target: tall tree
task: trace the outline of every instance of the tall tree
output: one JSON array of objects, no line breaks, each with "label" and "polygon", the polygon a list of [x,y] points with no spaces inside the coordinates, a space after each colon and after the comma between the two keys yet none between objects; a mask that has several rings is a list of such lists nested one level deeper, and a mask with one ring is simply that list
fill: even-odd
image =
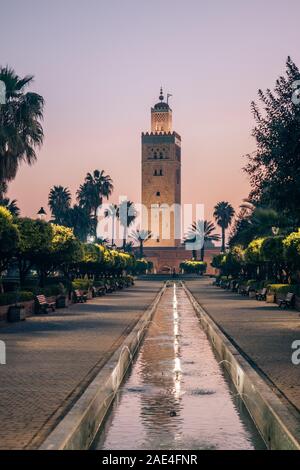
[{"label": "tall tree", "polygon": [[17,227],[14,222],[12,214],[4,207],[0,207],[0,277],[4,270],[8,267],[9,263],[15,254],[16,254],[19,243],[19,232]]},{"label": "tall tree", "polygon": [[226,229],[230,226],[235,212],[232,206],[229,202],[223,201],[218,203],[217,204],[214,208],[214,214],[213,214],[217,224],[221,227],[222,235],[222,242],[221,251],[225,253],[225,233]]},{"label": "tall tree", "polygon": [[68,225],[69,210],[71,206],[71,194],[69,189],[65,187],[61,186],[53,186],[50,191],[48,199],[48,204],[51,211],[52,217],[54,222],[60,225]]},{"label": "tall tree", "polygon": [[111,178],[109,175],[105,175],[105,171],[94,170],[94,173],[88,173],[83,184],[82,184],[77,192],[77,200],[80,206],[88,211],[91,215],[93,223],[93,235],[96,235],[97,217],[97,210],[99,206],[103,204],[103,198],[108,199],[112,193],[113,189],[113,183]]},{"label": "tall tree", "polygon": [[5,196],[2,200],[0,197],[0,206],[4,207],[9,210],[9,211],[14,217],[18,217],[20,214],[20,210],[17,204],[17,200],[15,199],[12,200],[6,197]]},{"label": "tall tree", "polygon": [[111,244],[112,245],[112,247],[114,246],[115,236],[115,223],[116,219],[118,216],[119,207],[115,204],[111,204],[107,210],[105,212],[105,217],[107,218],[111,218],[112,222]]},{"label": "tall tree", "polygon": [[198,220],[193,223],[185,239],[186,243],[194,242],[195,243],[199,242],[200,248],[200,261],[204,261],[206,245],[211,242],[220,240],[220,235],[215,233],[216,228],[212,221],[203,220]]},{"label": "tall tree", "polygon": [[16,74],[14,70],[8,67],[0,67],[0,81],[5,84],[5,103],[0,105],[0,183],[6,182],[15,178],[19,166],[21,162],[25,162],[31,166],[37,159],[36,150],[42,145],[43,139],[43,129],[41,123],[43,116],[44,101],[41,95],[31,92],[25,92],[26,88],[32,84],[33,80],[33,76],[26,76],[22,79]]},{"label": "tall tree", "polygon": [[123,249],[125,250],[126,247],[127,237],[128,228],[132,225],[137,216],[137,213],[133,202],[129,200],[123,200],[120,205],[119,208],[117,215],[121,225],[122,225],[124,230],[123,235]]},{"label": "tall tree", "polygon": [[278,233],[284,233],[292,231],[293,223],[288,217],[280,215],[273,209],[268,207],[256,207],[253,205],[250,210],[242,209],[236,218],[229,241],[229,245],[232,247],[237,244],[241,245],[245,248],[254,238],[261,237],[266,237],[279,234]]},{"label": "tall tree", "polygon": [[142,258],[144,257],[144,250],[143,252],[144,243],[151,238],[152,234],[151,231],[147,230],[135,230],[130,233],[129,237],[133,239],[139,246],[139,257]]},{"label": "tall tree", "polygon": [[71,208],[69,209],[68,214],[68,226],[72,228],[75,236],[82,242],[86,242],[87,238],[91,231],[91,222],[90,215],[86,209],[76,204]]},{"label": "tall tree", "polygon": [[35,264],[40,262],[49,253],[52,237],[52,229],[50,224],[42,220],[37,219],[35,220],[28,218],[20,218],[16,220],[16,224],[19,231],[20,240],[16,256],[18,264],[21,285],[24,285],[27,276]]},{"label": "tall tree", "polygon": [[298,68],[289,56],[286,62],[286,74],[277,79],[273,92],[269,89],[265,92],[258,90],[258,103],[253,102],[251,108],[255,121],[255,125],[252,134],[256,142],[256,151],[247,156],[248,160],[245,170],[249,176],[252,189],[250,198],[262,205],[272,207],[279,212],[293,218],[295,226],[299,226],[300,222],[300,113],[299,87],[300,73]]},{"label": "tall tree", "polygon": [[7,193],[8,187],[7,182],[5,181],[0,181],[0,200],[4,198],[6,193]]}]

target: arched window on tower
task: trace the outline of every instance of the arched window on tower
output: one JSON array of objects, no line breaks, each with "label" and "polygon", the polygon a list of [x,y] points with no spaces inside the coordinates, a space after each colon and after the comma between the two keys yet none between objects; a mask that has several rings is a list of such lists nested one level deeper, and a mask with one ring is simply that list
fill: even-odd
[{"label": "arched window on tower", "polygon": [[161,176],[163,176],[163,171],[164,170],[160,169],[159,174]]},{"label": "arched window on tower", "polygon": [[154,171],[154,176],[157,176],[157,170]]}]

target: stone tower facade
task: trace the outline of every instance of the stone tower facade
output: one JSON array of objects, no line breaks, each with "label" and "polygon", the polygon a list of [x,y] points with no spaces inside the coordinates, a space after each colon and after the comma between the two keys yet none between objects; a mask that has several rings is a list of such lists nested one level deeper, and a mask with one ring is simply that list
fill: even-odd
[{"label": "stone tower facade", "polygon": [[172,130],[172,111],[167,101],[165,102],[162,89],[161,90],[159,101],[151,110],[151,132],[142,133],[142,203],[146,210],[143,214],[143,228],[152,231],[152,237],[146,244],[147,247],[175,247],[180,245],[181,239],[181,141],[181,136]]}]

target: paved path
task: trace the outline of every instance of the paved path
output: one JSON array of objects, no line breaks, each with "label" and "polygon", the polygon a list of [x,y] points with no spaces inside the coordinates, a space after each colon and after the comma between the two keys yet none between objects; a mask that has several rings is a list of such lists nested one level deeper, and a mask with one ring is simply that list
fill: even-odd
[{"label": "paved path", "polygon": [[258,368],[261,374],[265,374],[272,383],[300,410],[300,366],[293,365],[291,359],[292,351],[291,346],[294,340],[300,340],[300,317],[298,311],[279,310],[277,306],[261,302],[212,286],[212,280],[204,279],[195,281],[187,281],[186,284],[196,299],[227,335],[250,359],[254,366]]},{"label": "paved path", "polygon": [[6,341],[7,353],[7,365],[0,365],[0,449],[37,448],[59,419],[69,408],[123,340],[125,335],[131,330],[143,312],[153,301],[162,284],[161,282],[138,281],[134,287],[100,298],[95,299],[83,305],[76,305],[45,316],[33,317],[22,323],[0,327],[0,340]]}]

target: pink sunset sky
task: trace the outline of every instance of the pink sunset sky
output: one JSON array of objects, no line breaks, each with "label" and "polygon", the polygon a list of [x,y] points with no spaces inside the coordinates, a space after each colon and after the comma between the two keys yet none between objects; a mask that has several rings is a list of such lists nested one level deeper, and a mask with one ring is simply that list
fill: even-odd
[{"label": "pink sunset sky", "polygon": [[250,101],[256,98],[258,89],[272,88],[278,75],[284,72],[285,60],[290,54],[296,63],[300,64],[299,31],[300,2],[296,0],[266,0],[262,1],[218,0],[211,1],[189,0],[142,1],[62,0],[1,1],[0,65],[11,65],[19,75],[32,74],[36,77],[33,90],[43,95],[46,101],[44,125],[45,141],[37,162],[33,167],[22,166],[15,181],[9,187],[9,197],[17,199],[23,215],[34,216],[41,205],[46,208],[49,190],[54,185],[68,186],[74,194],[87,172],[99,168],[110,174],[114,182],[115,191],[111,200],[117,202],[119,195],[127,195],[131,200],[140,201],[141,132],[150,130],[150,108],[157,101],[160,86],[173,95],[170,101],[173,112],[174,129],[182,136],[182,198],[184,203],[205,203],[206,218],[211,218],[213,206],[220,200],[227,200],[237,208],[249,190],[247,179],[241,169],[246,162],[243,155],[256,149],[251,134],[253,120],[250,110]]}]

